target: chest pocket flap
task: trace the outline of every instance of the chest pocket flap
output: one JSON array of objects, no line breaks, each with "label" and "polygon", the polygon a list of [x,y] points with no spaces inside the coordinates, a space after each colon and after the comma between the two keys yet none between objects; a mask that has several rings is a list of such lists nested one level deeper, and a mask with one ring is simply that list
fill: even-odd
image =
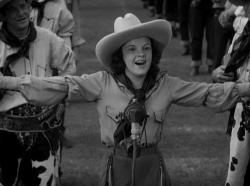
[{"label": "chest pocket flap", "polygon": [[165,119],[166,111],[165,109],[161,109],[163,110],[155,111],[154,114],[154,120],[158,123],[163,123]]},{"label": "chest pocket flap", "polygon": [[121,119],[121,114],[123,112],[118,109],[110,106],[106,106],[106,115],[110,118],[116,123]]}]

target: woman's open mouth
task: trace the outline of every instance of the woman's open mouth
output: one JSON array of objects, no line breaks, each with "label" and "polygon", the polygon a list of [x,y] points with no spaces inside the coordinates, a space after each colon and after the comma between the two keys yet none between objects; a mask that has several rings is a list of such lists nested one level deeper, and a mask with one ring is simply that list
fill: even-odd
[{"label": "woman's open mouth", "polygon": [[145,65],[146,64],[146,60],[137,60],[136,59],[135,64],[140,66],[141,65]]}]

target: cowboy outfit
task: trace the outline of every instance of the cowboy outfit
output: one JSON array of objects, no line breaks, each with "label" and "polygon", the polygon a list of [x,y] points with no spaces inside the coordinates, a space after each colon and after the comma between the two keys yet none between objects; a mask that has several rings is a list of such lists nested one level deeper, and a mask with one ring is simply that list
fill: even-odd
[{"label": "cowboy outfit", "polygon": [[[143,23],[134,15],[129,13],[122,17],[118,17],[114,23],[114,32],[106,36],[99,41],[96,46],[96,54],[98,59],[107,69],[107,71],[100,71],[89,75],[85,74],[81,76],[50,77],[42,78],[27,75],[19,78],[11,77],[0,77],[0,88],[18,90],[26,98],[28,102],[45,105],[53,105],[66,98],[67,101],[91,101],[96,102],[100,125],[102,143],[107,146],[108,157],[103,164],[104,165],[100,171],[101,175],[100,186],[112,185],[117,186],[139,185],[148,186],[156,185],[163,186],[170,186],[170,181],[164,160],[157,146],[161,139],[162,131],[164,124],[164,120],[171,104],[176,104],[186,106],[205,106],[217,111],[224,111],[230,109],[243,96],[250,96],[250,83],[237,83],[212,84],[193,82],[186,82],[178,78],[169,76],[166,72],[159,72],[153,75],[148,72],[141,89],[135,89],[132,84],[129,78],[123,73],[117,76],[113,72],[111,66],[112,57],[115,51],[128,42],[136,38],[147,37],[153,39],[155,49],[161,54],[169,42],[171,37],[171,24],[165,20],[156,20]],[[137,144],[131,149],[131,136],[139,131]],[[135,129],[133,126],[137,121],[140,127]]]},{"label": "cowboy outfit", "polygon": [[81,22],[80,9],[80,0],[59,0],[64,2],[72,14],[74,19],[75,24],[74,31],[72,35],[72,48],[74,52],[76,60],[76,64],[78,63],[80,56],[80,47],[87,42],[85,40],[82,36]]},{"label": "cowboy outfit", "polygon": [[72,40],[71,42],[72,35],[74,31],[74,19],[72,15],[68,9],[63,1],[62,2],[57,0],[33,0],[31,4],[32,8],[31,15],[31,19],[34,23],[34,24],[44,28],[46,28],[57,34],[59,37],[63,38],[70,47],[72,46]]},{"label": "cowboy outfit", "polygon": [[[229,120],[227,133],[231,135],[230,146],[230,153],[227,177],[225,185],[228,186],[248,186],[250,183],[250,168],[249,164],[250,152],[250,124],[249,120],[250,116],[249,107],[249,98],[242,98],[236,105],[236,107],[231,110]],[[233,73],[235,81],[245,82],[249,82],[250,78],[249,69],[250,69],[249,56],[249,48],[250,44],[249,39],[250,30],[249,13],[250,13],[247,9],[247,5],[250,4],[250,1],[246,0],[230,0],[231,3],[238,6],[234,13],[236,17],[234,21],[233,26],[235,30],[235,34],[231,45],[228,52],[230,58],[227,62],[225,70],[225,73]],[[242,5],[246,7],[240,6]]]},{"label": "cowboy outfit", "polygon": [[[0,185],[9,186],[22,185],[43,186],[47,185],[54,186],[59,185],[59,167],[61,156],[61,145],[59,128],[62,122],[63,107],[59,104],[51,106],[36,106],[27,102],[20,92],[15,92],[8,90],[1,90],[0,111],[0,146],[1,150],[0,157]],[[32,22],[29,23],[29,34],[23,41],[12,34],[8,29],[4,20],[0,33],[0,63],[1,71],[4,76],[13,76],[18,77],[25,74],[41,77],[52,76],[53,69],[57,69],[60,75],[74,74],[76,70],[72,51],[65,43],[65,41],[46,29],[34,26]],[[14,0],[0,0],[0,8],[3,9]]]}]

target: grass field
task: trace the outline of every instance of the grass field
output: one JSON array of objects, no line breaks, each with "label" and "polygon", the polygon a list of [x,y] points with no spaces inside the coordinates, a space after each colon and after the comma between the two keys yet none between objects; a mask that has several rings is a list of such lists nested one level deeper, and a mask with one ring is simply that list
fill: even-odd
[{"label": "grass field", "polygon": [[[160,145],[171,177],[173,186],[221,186],[225,180],[229,148],[229,139],[225,134],[227,115],[229,113],[215,114],[210,110],[206,108],[186,108],[173,105],[166,117],[164,131]],[[67,135],[74,143],[74,147],[70,149],[64,149],[63,154],[63,169],[62,186],[97,186],[98,180],[98,172],[103,153],[107,150],[100,142],[100,134],[96,111],[94,103],[73,103],[68,106],[66,117]],[[116,17],[122,15],[126,12],[133,12],[144,21],[152,19],[149,15],[148,11],[142,8],[140,0],[93,0],[89,1],[81,1],[82,34],[88,43],[82,47],[81,60],[78,65],[78,69],[77,74],[90,73],[102,69],[101,65],[96,61],[94,50],[96,44],[99,39],[105,35],[113,31],[113,22]],[[170,75],[178,76],[187,81],[203,81],[210,82],[210,77],[206,73],[206,65],[202,66],[200,76],[193,78],[189,76],[189,67],[190,57],[184,57],[180,56],[180,43],[178,38],[174,38],[164,54],[161,65],[162,69],[168,70]]]}]

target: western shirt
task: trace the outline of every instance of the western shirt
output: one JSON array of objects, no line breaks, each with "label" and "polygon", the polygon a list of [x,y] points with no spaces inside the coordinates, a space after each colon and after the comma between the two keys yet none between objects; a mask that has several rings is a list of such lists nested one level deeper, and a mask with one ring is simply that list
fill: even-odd
[{"label": "western shirt", "polygon": [[[18,77],[25,74],[41,77],[53,76],[53,69],[57,69],[60,75],[75,74],[76,70],[75,62],[72,51],[70,47],[66,45],[64,40],[60,38],[50,31],[44,28],[36,27],[37,32],[37,36],[35,40],[30,44],[28,53],[28,57],[21,57],[14,61],[10,64],[10,68],[13,74]],[[0,101],[0,112],[4,112],[10,109],[25,103],[27,102],[19,92],[11,91],[7,91],[3,98]],[[12,47],[0,40],[0,67],[3,67],[5,63],[7,57],[17,52],[19,48]]]},{"label": "western shirt", "polygon": [[[118,81],[109,73],[105,71],[100,71],[92,74],[79,76],[52,77],[48,78],[38,78],[30,76],[26,76],[10,81],[8,77],[8,84],[4,85],[4,79],[0,80],[0,86],[8,86],[8,88],[19,90],[28,101],[36,104],[49,105],[57,103],[65,97],[67,101],[74,102],[96,102],[101,134],[101,141],[108,146],[114,146],[113,134],[116,129],[122,113],[134,95],[127,89],[125,85]],[[231,82],[227,82],[223,84],[211,84],[195,82],[186,82],[176,77],[172,77],[165,73],[160,73],[158,77],[155,85],[146,95],[146,100],[145,105],[148,116],[146,128],[147,139],[142,135],[142,143],[146,142],[152,144],[156,144],[160,141],[163,124],[169,109],[172,104],[176,104],[184,106],[195,106],[193,107],[205,106],[211,108],[218,113],[229,109],[234,106],[241,96],[248,95],[250,88],[249,83],[245,84],[238,84]]]}]

